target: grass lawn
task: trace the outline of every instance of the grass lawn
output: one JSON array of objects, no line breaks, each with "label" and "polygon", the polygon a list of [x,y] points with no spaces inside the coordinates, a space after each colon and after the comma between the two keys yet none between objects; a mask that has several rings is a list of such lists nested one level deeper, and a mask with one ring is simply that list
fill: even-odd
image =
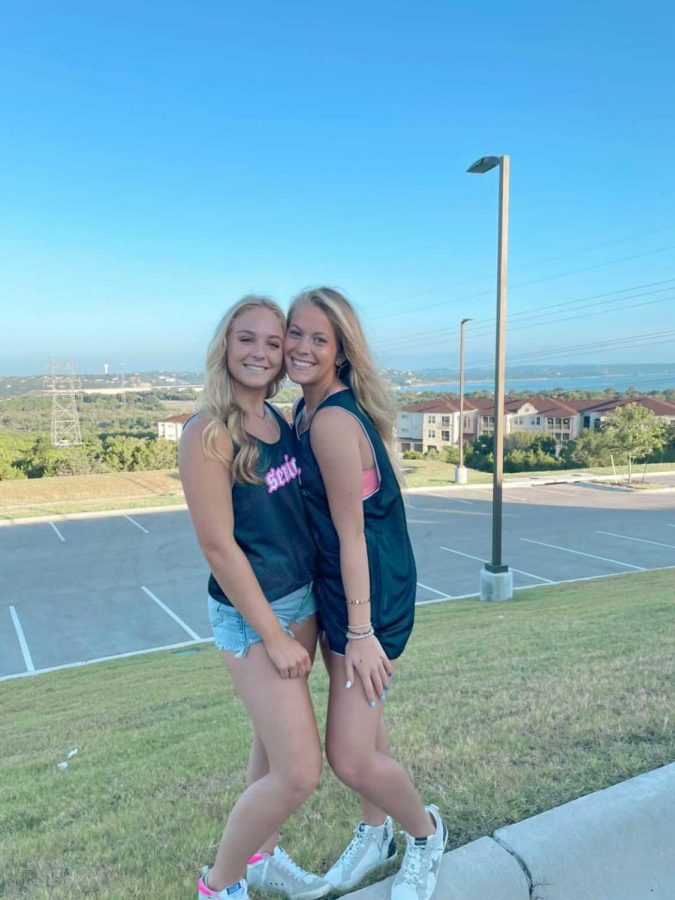
[{"label": "grass lawn", "polygon": [[[455,473],[455,465],[439,460],[403,460],[403,465],[406,476],[406,486],[410,488],[447,486],[454,483]],[[603,475],[614,475],[612,467],[592,467],[586,469],[550,470],[510,473],[504,473],[504,480],[586,474]],[[492,473],[467,468],[468,484],[492,483]],[[648,464],[645,472],[675,471],[675,462]],[[639,487],[639,483],[643,476],[644,466],[633,466],[633,486]],[[627,476],[627,467],[617,467],[618,477]],[[658,482],[652,487],[659,487]],[[620,484],[625,485],[623,479]]]},{"label": "grass lawn", "polygon": [[[55,477],[23,480],[0,481],[0,521],[41,516],[49,516],[108,510],[166,506],[185,503],[177,470]],[[447,486],[454,483],[455,466],[439,460],[405,460],[406,483],[409,488]],[[506,473],[505,479],[584,473],[612,474],[611,467],[560,472]],[[488,484],[492,482],[492,473],[468,469],[468,484]],[[648,465],[647,471],[669,471],[675,468],[674,463]],[[643,470],[634,471],[635,486],[639,488]],[[657,484],[649,487],[659,488]]]},{"label": "grass lawn", "polygon": [[169,505],[184,503],[184,498],[177,470],[159,470],[155,471],[56,477],[20,480],[0,481],[0,519],[11,519],[112,509]]},{"label": "grass lawn", "polygon": [[[425,798],[436,800],[447,817],[451,848],[536,813],[674,760],[675,722],[671,709],[675,686],[675,572],[662,570],[524,591],[505,604],[458,601],[420,608],[413,638],[399,668],[386,711],[395,756],[407,766]],[[250,732],[246,717],[211,646],[194,652],[152,654],[0,684],[2,743],[0,767],[0,893],[6,900],[159,897],[175,900],[195,897],[195,874],[214,854],[223,818],[242,789]],[[285,828],[284,842],[300,863],[319,871],[327,868],[346,843],[359,814],[355,799],[325,770],[320,789]],[[310,678],[319,718],[323,719],[327,681],[319,664]],[[73,747],[80,751],[64,772],[56,766]]]}]

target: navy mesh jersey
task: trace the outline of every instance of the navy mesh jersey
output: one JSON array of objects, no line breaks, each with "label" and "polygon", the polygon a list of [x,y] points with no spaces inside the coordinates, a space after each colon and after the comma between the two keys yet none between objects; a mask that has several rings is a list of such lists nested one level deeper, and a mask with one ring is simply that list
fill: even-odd
[{"label": "navy mesh jersey", "polygon": [[[256,438],[260,456],[255,470],[262,480],[261,484],[234,483],[232,489],[234,520],[234,538],[246,556],[268,601],[273,602],[309,583],[314,578],[316,553],[300,488],[296,441],[289,425],[269,403],[268,406],[279,423],[280,439],[271,445]],[[208,585],[209,596],[220,602],[232,605],[212,573]]]},{"label": "navy mesh jersey", "polygon": [[[407,529],[404,507],[398,482],[381,437],[370,419],[358,405],[350,389],[331,394],[318,407],[334,406],[344,409],[359,421],[371,444],[380,481],[379,489],[363,501],[365,535],[368,556],[371,598],[371,618],[375,632],[389,659],[395,659],[402,653],[413,626],[416,589],[416,567]],[[325,487],[319,466],[311,447],[310,429],[298,435],[304,403],[301,399],[296,412],[296,435],[299,441],[298,452],[302,473],[302,487],[319,556],[315,585],[321,627],[325,630],[331,650],[344,654],[348,621],[346,601],[340,570],[339,538],[331,518]]]}]

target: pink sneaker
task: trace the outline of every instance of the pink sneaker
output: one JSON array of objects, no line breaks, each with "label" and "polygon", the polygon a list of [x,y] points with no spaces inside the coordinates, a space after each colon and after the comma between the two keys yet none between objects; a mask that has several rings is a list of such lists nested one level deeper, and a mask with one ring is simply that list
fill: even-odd
[{"label": "pink sneaker", "polygon": [[214,891],[206,885],[209,869],[206,865],[203,867],[201,876],[198,881],[198,900],[202,900],[206,897],[218,898],[218,900],[249,900],[247,888],[247,882],[243,879],[227,887],[220,891]]}]

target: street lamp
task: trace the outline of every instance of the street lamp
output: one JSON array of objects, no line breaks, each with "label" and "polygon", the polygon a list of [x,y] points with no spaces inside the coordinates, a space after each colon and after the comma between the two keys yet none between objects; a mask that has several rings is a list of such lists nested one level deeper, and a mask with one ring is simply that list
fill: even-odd
[{"label": "street lamp", "polygon": [[464,328],[465,324],[474,320],[471,318],[463,318],[460,323],[460,370],[459,419],[459,463],[455,471],[455,482],[459,484],[467,484],[467,473],[464,463],[464,427],[463,423],[464,415]]},{"label": "street lamp", "polygon": [[481,157],[466,170],[472,174],[482,174],[500,166],[499,205],[497,299],[496,324],[494,438],[493,506],[492,525],[492,559],[481,572],[480,591],[481,599],[492,600],[511,599],[513,592],[513,576],[508,567],[502,563],[502,503],[503,469],[504,400],[506,294],[509,177],[510,156],[505,155]]}]

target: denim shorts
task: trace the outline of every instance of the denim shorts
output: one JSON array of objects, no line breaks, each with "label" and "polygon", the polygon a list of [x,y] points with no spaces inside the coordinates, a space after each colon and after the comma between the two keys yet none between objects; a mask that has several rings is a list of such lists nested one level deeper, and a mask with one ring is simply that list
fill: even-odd
[{"label": "denim shorts", "polygon": [[[244,618],[236,608],[217,601],[208,596],[208,613],[216,647],[222,650],[235,653],[235,657],[244,657],[251,645],[262,641],[262,637]],[[270,604],[285,632],[294,637],[290,625],[300,622],[315,614],[317,609],[311,582]]]}]

